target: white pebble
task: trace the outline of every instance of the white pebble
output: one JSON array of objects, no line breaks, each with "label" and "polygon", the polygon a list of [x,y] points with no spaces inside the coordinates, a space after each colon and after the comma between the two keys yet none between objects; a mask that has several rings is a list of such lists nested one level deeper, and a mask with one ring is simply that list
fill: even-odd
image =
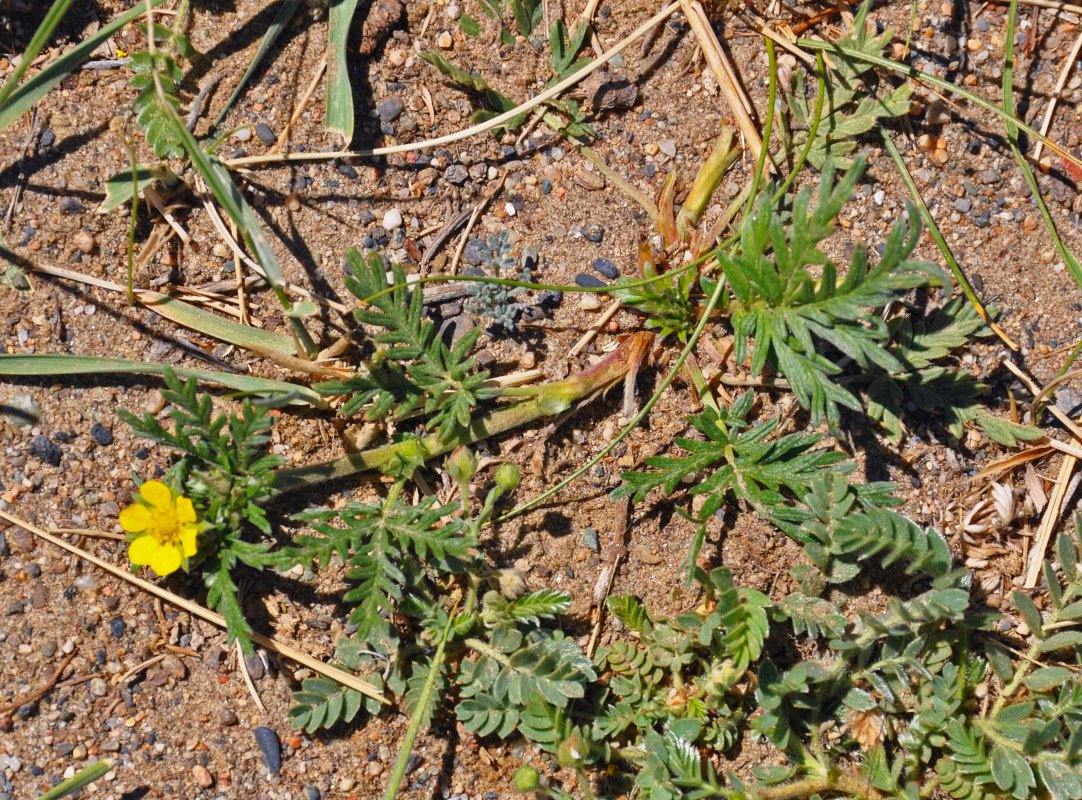
[{"label": "white pebble", "polygon": [[250,140],[252,136],[252,131],[250,127],[244,127],[239,129],[234,133],[234,137],[237,141],[246,142]]},{"label": "white pebble", "polygon": [[599,309],[601,305],[601,301],[596,293],[587,293],[582,296],[580,303],[583,310],[595,310]]},{"label": "white pebble", "polygon": [[452,20],[456,20],[460,17],[462,12],[460,7],[456,4],[450,4],[446,9],[446,14],[448,18]]},{"label": "white pebble", "polygon": [[658,143],[659,150],[667,156],[672,157],[676,156],[676,143],[672,140],[665,140]]},{"label": "white pebble", "polygon": [[876,205],[882,205],[885,198],[885,194],[884,190],[880,189],[875,191],[873,195],[873,199]]},{"label": "white pebble", "polygon": [[438,36],[436,41],[437,45],[440,49],[450,49],[453,45],[453,40],[449,32],[443,31]]},{"label": "white pebble", "polygon": [[511,203],[509,202],[505,204],[504,209],[508,216],[513,217],[516,213],[516,207]]},{"label": "white pebble", "polygon": [[384,228],[389,231],[396,229],[402,225],[403,219],[401,212],[396,208],[392,208],[384,214],[382,222]]}]

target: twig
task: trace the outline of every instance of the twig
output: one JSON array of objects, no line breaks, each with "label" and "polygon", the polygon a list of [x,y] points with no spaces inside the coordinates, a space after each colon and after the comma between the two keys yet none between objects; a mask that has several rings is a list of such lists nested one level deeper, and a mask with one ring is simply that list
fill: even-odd
[{"label": "twig", "polygon": [[423,267],[428,264],[442,246],[457,230],[470,219],[475,207],[471,206],[463,209],[446,223],[423,253],[419,265]]},{"label": "twig", "polygon": [[[1069,55],[1064,63],[1054,89],[1050,96],[1045,115],[1039,130],[1042,135],[1047,135],[1060,94],[1065,86],[1082,47],[1082,32],[1080,32]],[[1031,159],[1039,163],[1044,145],[1043,141],[1038,139]]]},{"label": "twig", "polygon": [[153,206],[179,237],[185,245],[189,245],[191,241],[191,237],[187,232],[176,220],[167,208],[161,196],[152,186],[148,185],[143,189],[142,194]]},{"label": "twig", "polygon": [[365,150],[260,155],[222,161],[227,168],[295,161],[307,161],[358,158],[423,150],[443,146],[466,139],[499,127],[524,112],[530,111],[564,92],[610,61],[658,23],[664,21],[680,8],[680,3],[674,2],[664,7],[617,44],[572,75],[517,107],[476,125],[444,136],[418,142]]},{"label": "twig", "polygon": [[1023,588],[1031,589],[1035,587],[1040,577],[1042,566],[1051,535],[1060,518],[1060,511],[1067,497],[1068,487],[1078,485],[1071,478],[1080,459],[1068,454],[1063,459],[1057,481],[1043,515],[1030,551]]},{"label": "twig", "polygon": [[[82,549],[72,545],[54,536],[31,523],[0,509],[0,517],[33,533],[39,537],[91,563],[114,576],[132,584],[157,597],[167,601],[221,628],[227,628],[223,617],[184,598],[136,576]],[[386,704],[387,700],[375,686],[344,671],[326,665],[314,658],[290,646],[258,633],[252,633],[250,637],[253,642],[266,649],[284,656],[327,677]]]},{"label": "twig", "polygon": [[114,685],[126,682],[142,671],[160,662],[166,658],[166,654],[160,654],[135,665],[118,678],[113,681]]},{"label": "twig", "polygon": [[[704,55],[716,77],[724,98],[755,159],[758,159],[763,148],[763,143],[758,130],[750,114],[751,105],[739,83],[735,69],[720,45],[701,3],[696,0],[680,0],[680,5],[703,50]],[[767,152],[767,168],[771,171],[776,171],[773,161]],[[768,109],[767,114],[773,114],[775,109]]]},{"label": "twig", "polygon": [[250,694],[260,712],[265,714],[265,708],[259,697],[248,669],[247,664],[242,651],[239,638],[235,643],[236,647],[236,654],[238,665],[238,669],[242,676]]},{"label": "twig", "polygon": [[31,146],[37,137],[40,106],[35,105],[30,130],[24,144],[20,158],[18,175],[12,197],[3,221],[3,229],[10,229],[15,209],[20,200],[26,175],[25,170],[25,160]]},{"label": "twig", "polygon": [[623,301],[617,300],[605,310],[605,312],[596,320],[571,349],[568,355],[569,359],[575,357],[595,338],[597,334],[612,318],[621,307]]},{"label": "twig", "polygon": [[26,697],[5,706],[0,706],[0,714],[5,714],[16,710],[27,703],[32,703],[47,693],[56,683],[60,676],[79,650],[75,649],[67,656],[53,674],[43,686]]},{"label": "twig", "polygon": [[593,623],[593,627],[586,651],[588,657],[593,658],[604,615],[605,601],[610,591],[619,561],[626,551],[626,536],[628,529],[628,519],[630,508],[630,498],[625,497],[617,503],[616,511],[615,542],[606,549],[606,560],[597,578],[591,600]]},{"label": "twig", "polygon": [[55,534],[70,534],[82,536],[87,536],[95,538],[104,538],[116,540],[122,540],[126,538],[125,535],[101,530],[85,529],[51,528],[49,531]]},{"label": "twig", "polygon": [[327,61],[325,56],[320,62],[313,78],[275,144],[268,152],[273,153],[278,152],[290,134],[293,126],[303,112],[323,75],[327,66]]},{"label": "twig", "polygon": [[121,59],[113,59],[90,61],[83,64],[79,69],[88,70],[101,70],[116,69],[125,66],[133,59],[129,56]]},{"label": "twig", "polygon": [[193,100],[187,117],[185,121],[185,127],[193,133],[201,112],[203,104],[207,97],[222,79],[222,75],[218,73],[210,76]]},{"label": "twig", "polygon": [[454,275],[470,234],[478,219],[495,195],[501,190],[507,175],[506,171],[500,175],[499,179],[490,191],[488,191],[478,203],[472,212],[448,270],[448,274]]},{"label": "twig", "polygon": [[[1019,0],[1020,4],[1061,11],[1066,11],[1079,14],[1082,14],[1082,6],[1075,5],[1056,1],[1058,0]],[[1002,5],[1008,5],[1011,0],[987,0],[990,2]]]}]

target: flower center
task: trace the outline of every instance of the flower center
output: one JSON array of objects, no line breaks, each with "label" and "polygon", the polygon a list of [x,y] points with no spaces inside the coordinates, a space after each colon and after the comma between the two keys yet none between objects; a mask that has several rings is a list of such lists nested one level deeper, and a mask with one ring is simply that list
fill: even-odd
[{"label": "flower center", "polygon": [[174,510],[158,510],[153,514],[151,522],[147,530],[149,535],[155,539],[161,545],[171,545],[179,541],[180,535],[180,523]]}]

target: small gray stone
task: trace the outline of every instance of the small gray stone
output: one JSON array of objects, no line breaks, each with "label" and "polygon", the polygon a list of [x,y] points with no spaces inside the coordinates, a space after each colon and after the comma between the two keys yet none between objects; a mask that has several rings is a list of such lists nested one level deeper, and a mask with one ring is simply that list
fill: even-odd
[{"label": "small gray stone", "polygon": [[592,265],[593,269],[606,278],[613,280],[619,277],[619,269],[610,261],[603,258],[597,258]]},{"label": "small gray stone", "polygon": [[404,104],[400,97],[396,96],[390,96],[379,101],[376,106],[376,110],[380,120],[383,123],[390,123],[400,116],[404,108]]},{"label": "small gray stone", "polygon": [[604,282],[593,276],[585,273],[579,273],[575,278],[575,283],[579,286],[585,288],[599,288],[607,286]]},{"label": "small gray stone", "polygon": [[0,411],[6,420],[17,427],[31,427],[40,421],[42,412],[40,407],[32,396],[26,393],[18,393],[8,401],[0,402]]},{"label": "small gray stone", "polygon": [[444,173],[444,178],[452,184],[459,185],[465,182],[469,178],[468,170],[462,164],[453,164],[446,169]]},{"label": "small gray stone", "polygon": [[256,125],[255,132],[262,142],[269,145],[273,144],[277,141],[275,135],[271,128],[265,122],[261,122]]},{"label": "small gray stone", "polygon": [[1067,386],[1055,389],[1055,406],[1065,413],[1070,414],[1075,413],[1082,404],[1082,395]]},{"label": "small gray stone", "polygon": [[491,254],[491,250],[485,242],[477,238],[470,238],[467,243],[464,249],[462,258],[466,263],[474,266],[478,266],[488,259]]},{"label": "small gray stone", "polygon": [[254,680],[258,680],[263,677],[265,670],[265,666],[261,658],[257,655],[245,658],[245,665],[250,677]]},{"label": "small gray stone", "polygon": [[270,772],[276,775],[281,773],[281,742],[275,731],[265,726],[259,726],[252,731],[263,757],[264,763]]},{"label": "small gray stone", "polygon": [[321,800],[322,795],[319,789],[315,786],[309,785],[304,788],[304,792],[306,800]]},{"label": "small gray stone", "polygon": [[972,201],[968,198],[960,198],[955,200],[954,205],[955,209],[962,213],[966,213],[970,211],[972,207]]},{"label": "small gray stone", "polygon": [[595,243],[599,243],[602,241],[604,234],[604,228],[597,222],[586,227],[582,232],[583,237],[588,241]]},{"label": "small gray stone", "polygon": [[658,143],[659,151],[669,157],[674,157],[676,154],[676,143],[672,140],[665,140]]},{"label": "small gray stone", "polygon": [[52,658],[55,654],[58,648],[58,644],[56,640],[50,639],[43,644],[40,651],[42,656],[47,659]]},{"label": "small gray stone", "polygon": [[444,321],[439,330],[440,335],[448,346],[452,347],[477,325],[470,316],[463,314]]},{"label": "small gray stone", "polygon": [[70,196],[66,196],[60,199],[59,205],[61,213],[65,215],[73,215],[81,213],[86,209],[83,203],[76,198]]},{"label": "small gray stone", "polygon": [[587,528],[583,536],[583,545],[592,552],[596,553],[600,553],[600,546],[599,537],[597,531],[592,528]]}]

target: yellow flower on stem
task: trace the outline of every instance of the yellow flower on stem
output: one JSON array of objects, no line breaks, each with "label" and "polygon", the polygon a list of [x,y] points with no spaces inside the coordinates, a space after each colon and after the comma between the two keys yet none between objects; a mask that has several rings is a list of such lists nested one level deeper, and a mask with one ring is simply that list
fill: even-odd
[{"label": "yellow flower on stem", "polygon": [[137,535],[129,544],[129,558],[135,565],[148,565],[158,576],[165,576],[177,570],[185,560],[197,553],[197,539],[200,527],[191,499],[181,496],[176,496],[165,484],[151,479],[143,483],[140,489],[139,503],[123,509],[118,519],[124,531]]}]

